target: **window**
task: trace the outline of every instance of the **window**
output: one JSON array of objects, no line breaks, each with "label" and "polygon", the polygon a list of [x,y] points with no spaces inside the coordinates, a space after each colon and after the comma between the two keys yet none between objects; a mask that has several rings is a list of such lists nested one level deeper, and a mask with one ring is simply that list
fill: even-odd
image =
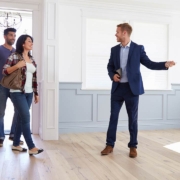
[{"label": "window", "polygon": [[[145,50],[149,58],[153,61],[158,62],[163,61],[167,61],[168,59],[168,26],[163,24],[159,24],[139,23],[135,22],[134,24],[133,22],[133,36],[132,40],[138,44],[140,44],[144,45]],[[151,70],[142,65],[141,66],[141,71],[144,85],[145,89],[167,89],[168,87],[167,75],[167,71],[157,71]]]},{"label": "window", "polygon": [[[32,35],[32,14],[31,12],[19,11],[19,13],[20,13],[22,17],[22,21],[21,25],[18,30],[17,28],[16,36],[16,40],[17,42],[18,37],[23,34],[27,34]],[[14,113],[14,108],[12,103],[10,99],[8,99],[7,102],[5,114],[4,121],[4,126],[5,126],[4,128],[6,133],[10,133],[9,132],[11,128],[12,120]],[[1,32],[0,39],[0,45],[4,44],[5,41],[3,36],[3,32]],[[5,12],[3,11],[11,12],[11,10],[0,10],[1,13],[1,11]],[[15,49],[16,41],[13,46]],[[31,109],[30,112],[31,114]],[[15,12],[17,12],[16,10]]]},{"label": "window", "polygon": [[86,79],[85,88],[94,89],[106,89],[111,87],[111,81],[108,75],[107,69],[107,65],[110,55],[110,51],[111,47],[116,45],[117,44],[115,36],[117,23],[118,24],[122,22],[117,21],[105,20],[91,19],[87,19],[86,26]]},{"label": "window", "polygon": [[[86,37],[85,68],[84,74],[85,78],[85,82],[83,82],[83,88],[88,89],[111,89],[111,81],[108,75],[107,68],[107,64],[109,60],[111,47],[112,47],[118,44],[115,37],[116,29],[117,24],[123,23],[123,21],[104,20],[98,19],[86,19]],[[168,57],[168,25],[163,24],[159,24],[145,23],[134,22],[132,26],[133,28],[132,40],[138,44],[144,45],[147,54],[149,58],[153,61],[166,61]],[[167,71],[153,71],[148,69],[142,65],[141,70],[142,75],[145,89],[167,89],[168,85],[167,80]]]}]

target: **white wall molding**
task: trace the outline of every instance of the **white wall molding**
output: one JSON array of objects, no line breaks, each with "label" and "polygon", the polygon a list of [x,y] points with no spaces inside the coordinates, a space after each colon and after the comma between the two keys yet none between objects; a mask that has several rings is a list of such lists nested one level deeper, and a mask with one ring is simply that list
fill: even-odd
[{"label": "white wall molding", "polygon": [[171,0],[171,4],[162,2],[163,3],[158,3],[157,1],[153,3],[149,2],[139,1],[138,2],[130,0],[126,1],[123,0],[119,1],[110,0],[102,1],[88,0],[84,1],[78,0],[74,1],[70,0],[58,0],[59,4],[71,6],[75,6],[83,8],[99,9],[99,10],[103,9],[116,11],[120,12],[128,11],[133,12],[137,12],[153,14],[155,13],[160,14],[167,14],[177,13],[179,14],[180,7],[180,3],[174,2],[174,4]]},{"label": "white wall molding", "polygon": [[4,2],[11,3],[16,3],[29,4],[39,4],[44,0],[1,0],[2,3],[6,3]]},{"label": "white wall molding", "polygon": [[31,1],[23,3],[20,1],[14,2],[10,1],[12,2],[2,1],[0,1],[0,9],[6,9],[19,10],[28,11],[39,10],[40,3],[35,2],[37,3],[35,3],[31,2]]},{"label": "white wall molding", "polygon": [[44,0],[43,9],[44,9],[43,14],[44,15],[43,24],[44,33],[43,36],[43,50],[42,54],[43,60],[43,70],[41,88],[42,97],[41,106],[41,114],[41,122],[42,132],[40,129],[40,135],[42,139],[47,140],[58,140],[58,119],[59,111],[58,113],[59,99],[59,74],[58,76],[59,68],[59,63],[57,59],[59,59],[58,50],[58,28],[57,24],[58,10],[57,1],[49,0]]},{"label": "white wall molding", "polygon": [[117,20],[121,20],[125,21],[130,19],[134,21],[138,21],[153,22],[158,22],[167,24],[171,22],[172,20],[172,14],[170,13],[167,14],[167,13],[153,12],[153,10],[150,14],[148,11],[144,12],[142,12],[137,9],[134,10],[126,9],[123,8],[123,11],[116,11],[109,9],[102,9],[92,8],[94,9],[88,8],[82,8],[82,17],[89,18],[94,18],[98,19],[98,18],[102,19]]},{"label": "white wall molding", "polygon": [[[81,83],[60,83],[59,92],[60,96],[59,109],[60,114],[59,119],[59,133],[81,132],[106,131],[108,126],[110,114],[110,90],[81,90]],[[143,130],[147,130],[154,129],[154,130],[161,129],[176,128],[180,128],[180,113],[179,109],[180,105],[180,84],[172,85],[173,90],[157,90],[145,91],[144,95],[140,96],[139,107],[139,117],[138,119],[139,129]],[[120,112],[119,119],[118,130],[128,130],[128,118],[126,110],[124,104]],[[89,119],[89,121],[86,120]]]}]

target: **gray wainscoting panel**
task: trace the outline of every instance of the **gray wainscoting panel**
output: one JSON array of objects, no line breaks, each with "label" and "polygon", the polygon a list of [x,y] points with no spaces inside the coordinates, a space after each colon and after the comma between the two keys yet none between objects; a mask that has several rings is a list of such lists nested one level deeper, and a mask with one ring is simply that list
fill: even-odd
[{"label": "gray wainscoting panel", "polygon": [[167,106],[167,114],[168,120],[178,119],[177,120],[180,118],[180,90],[176,90],[176,92],[174,94],[170,95],[169,94],[167,99],[168,99],[167,103],[168,101]]},{"label": "gray wainscoting panel", "polygon": [[152,94],[148,94],[140,96],[139,103],[139,110],[138,112],[139,118],[137,119],[142,120],[163,120],[163,94],[151,95]]},{"label": "gray wainscoting panel", "polygon": [[106,95],[97,95],[97,121],[100,122],[106,121],[107,122],[110,116],[110,95],[108,94]]},{"label": "gray wainscoting panel", "polygon": [[[97,121],[100,122],[104,122],[102,121],[109,122],[110,114],[110,94],[106,95],[98,94],[97,101],[98,106],[97,107],[97,115],[98,113]],[[124,102],[123,105],[120,111],[119,117],[119,121],[127,121],[128,119],[128,117],[126,111],[126,110]]]},{"label": "gray wainscoting panel", "polygon": [[68,89],[62,89],[59,95],[59,100],[60,104],[59,109],[59,121],[62,122],[78,122],[76,123],[83,122],[88,122],[92,121],[92,100],[92,95],[78,95],[76,89],[72,90]]},{"label": "gray wainscoting panel", "polygon": [[[60,83],[59,88],[59,133],[80,132],[91,132],[106,131],[109,123],[110,111],[110,90],[81,90],[82,83]],[[156,130],[161,129],[180,128],[180,84],[172,84],[172,90],[151,90],[145,92],[145,94],[140,96],[139,105],[139,110],[138,123],[139,129],[144,130]],[[124,103],[120,112],[119,117],[118,130],[121,131],[128,130],[128,117],[126,111],[125,105]]]}]

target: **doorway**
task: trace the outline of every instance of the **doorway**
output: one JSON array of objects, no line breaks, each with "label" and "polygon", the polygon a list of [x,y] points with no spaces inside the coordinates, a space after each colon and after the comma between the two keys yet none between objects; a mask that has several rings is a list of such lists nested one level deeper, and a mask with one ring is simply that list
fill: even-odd
[{"label": "doorway", "polygon": [[[6,19],[7,13],[8,13],[10,20],[14,18],[18,24],[15,26],[13,27],[17,30],[16,35],[16,40],[13,46],[15,49],[15,45],[17,40],[20,35],[25,34],[32,36],[32,12],[26,11],[16,11],[8,9],[0,9],[0,22],[5,24],[1,24],[0,31],[1,35],[0,36],[0,45],[4,45],[4,41],[3,32],[6,27],[2,27],[2,25],[6,25]],[[14,108],[10,98],[8,98],[6,106],[4,121],[4,126],[5,134],[9,134],[10,132],[12,121],[14,113]],[[30,114],[32,115],[32,108],[30,108]],[[31,126],[32,124],[32,116],[29,117],[31,117]],[[17,15],[18,13],[18,17]],[[16,18],[18,19],[15,19]]]}]

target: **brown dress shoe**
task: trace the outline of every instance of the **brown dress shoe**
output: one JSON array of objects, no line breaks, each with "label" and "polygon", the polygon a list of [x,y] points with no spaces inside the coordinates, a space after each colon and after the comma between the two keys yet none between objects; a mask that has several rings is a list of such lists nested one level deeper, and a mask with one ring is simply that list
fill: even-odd
[{"label": "brown dress shoe", "polygon": [[113,147],[108,145],[107,145],[103,151],[101,151],[101,155],[107,155],[112,152],[113,152]]},{"label": "brown dress shoe", "polygon": [[136,148],[132,147],[130,149],[129,157],[134,158],[138,155],[137,154]]}]

